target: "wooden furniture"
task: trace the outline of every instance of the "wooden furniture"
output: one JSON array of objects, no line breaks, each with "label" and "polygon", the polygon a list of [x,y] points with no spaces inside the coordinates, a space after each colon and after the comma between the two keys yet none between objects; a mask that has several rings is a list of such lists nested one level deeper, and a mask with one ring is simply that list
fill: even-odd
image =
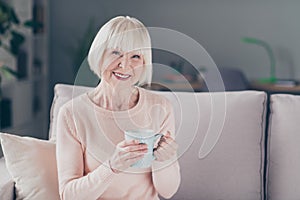
[{"label": "wooden furniture", "polygon": [[255,81],[254,81],[250,83],[250,88],[255,90],[259,90],[274,93],[287,93],[296,94],[300,94],[300,85],[292,86],[287,86],[274,84],[268,83],[262,83]]},{"label": "wooden furniture", "polygon": [[164,82],[162,83],[152,83],[151,86],[145,85],[146,86],[142,86],[147,89],[162,91],[175,91],[192,92],[199,92],[203,90],[204,86],[205,85],[199,82],[194,82],[190,83],[184,82]]}]

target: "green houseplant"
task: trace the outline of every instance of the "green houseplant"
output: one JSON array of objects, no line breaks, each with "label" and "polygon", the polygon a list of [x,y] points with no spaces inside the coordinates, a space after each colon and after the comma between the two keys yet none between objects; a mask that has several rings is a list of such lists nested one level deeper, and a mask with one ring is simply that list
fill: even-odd
[{"label": "green houseplant", "polygon": [[39,27],[42,25],[41,24],[33,20],[28,20],[24,22],[20,22],[20,21],[13,7],[2,0],[0,0],[0,48],[2,48],[10,53],[14,56],[17,56],[20,48],[23,43],[24,43],[25,39],[24,35],[18,30],[21,27],[34,28]]},{"label": "green houseplant", "polygon": [[[20,21],[13,7],[2,0],[0,0],[0,48],[3,49],[14,57],[17,57],[21,46],[25,41],[25,36],[19,31],[20,27],[34,28],[40,26],[40,24],[32,20],[28,20],[22,23]],[[11,103],[10,99],[3,98],[2,93],[1,83],[3,78],[9,78],[13,76],[18,77],[18,73],[12,69],[0,60],[0,123],[0,127],[2,128],[10,126],[11,111]]]},{"label": "green houseplant", "polygon": [[[31,28],[36,26],[39,25],[32,20],[28,20],[22,23],[20,21],[17,15],[12,6],[11,6],[2,0],[0,0],[0,48],[3,49],[13,56],[16,57],[18,56],[18,53],[21,46],[25,41],[25,37],[24,36],[18,29],[18,28],[23,27],[29,27]],[[7,78],[13,76],[18,76],[18,73],[13,70],[6,65],[0,60],[0,101],[1,99],[1,88],[2,76],[7,77]]]}]

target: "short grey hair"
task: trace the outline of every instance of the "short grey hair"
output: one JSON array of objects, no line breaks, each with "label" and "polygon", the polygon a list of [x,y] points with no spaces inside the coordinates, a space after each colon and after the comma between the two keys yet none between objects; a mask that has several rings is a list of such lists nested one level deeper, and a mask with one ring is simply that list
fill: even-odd
[{"label": "short grey hair", "polygon": [[137,84],[141,86],[141,85],[146,84],[150,84],[152,77],[152,60],[151,41],[149,33],[147,29],[144,24],[135,18],[126,16],[117,16],[109,21],[101,27],[94,39],[90,48],[87,59],[91,70],[101,79],[101,66],[103,55],[106,49],[111,48],[119,49],[124,51],[128,51],[137,50],[143,55],[144,59],[144,70]]}]

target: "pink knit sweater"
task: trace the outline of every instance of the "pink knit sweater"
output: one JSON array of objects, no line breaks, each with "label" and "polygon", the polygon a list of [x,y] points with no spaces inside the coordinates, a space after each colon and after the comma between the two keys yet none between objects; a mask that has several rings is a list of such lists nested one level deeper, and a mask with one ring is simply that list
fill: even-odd
[{"label": "pink knit sweater", "polygon": [[141,88],[138,88],[140,96],[137,105],[126,111],[110,111],[102,108],[93,103],[86,93],[65,104],[60,110],[58,118],[57,139],[57,156],[59,183],[59,188],[61,199],[66,199],[70,200],[79,199],[107,199],[111,200],[115,199],[130,200],[139,199],[148,200],[159,199],[158,194],[165,198],[169,198],[174,195],[178,188],[180,183],[180,172],[178,163],[176,158],[162,163],[154,161],[152,167],[145,169],[130,168],[125,172],[117,174],[113,173],[108,165],[108,161],[115,149],[115,145],[124,139],[124,131],[136,129],[152,129],[158,133],[166,134],[169,130],[174,138],[175,136],[175,126],[174,115],[171,104],[163,97]]}]

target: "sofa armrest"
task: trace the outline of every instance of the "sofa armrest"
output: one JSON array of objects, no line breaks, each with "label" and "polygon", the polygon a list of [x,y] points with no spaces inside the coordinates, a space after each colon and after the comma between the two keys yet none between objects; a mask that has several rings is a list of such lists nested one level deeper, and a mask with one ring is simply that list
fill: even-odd
[{"label": "sofa armrest", "polygon": [[1,159],[0,157],[0,175],[1,173],[0,180],[0,199],[3,200],[13,200],[14,198],[14,182],[11,177],[7,169],[5,164],[5,160],[3,156]]}]

